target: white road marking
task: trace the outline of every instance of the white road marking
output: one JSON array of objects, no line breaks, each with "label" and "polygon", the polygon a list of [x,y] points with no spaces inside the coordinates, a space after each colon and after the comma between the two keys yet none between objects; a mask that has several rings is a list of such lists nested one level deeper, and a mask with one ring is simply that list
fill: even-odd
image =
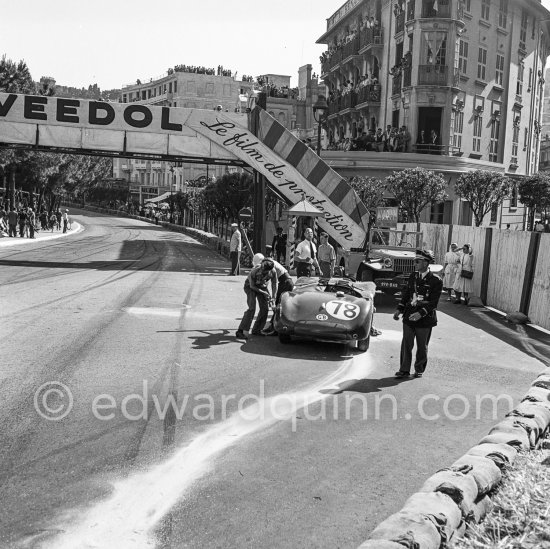
[{"label": "white road marking", "polygon": [[157,544],[152,534],[158,523],[185,494],[195,482],[213,468],[214,459],[229,447],[236,444],[248,435],[267,429],[275,423],[293,418],[298,410],[332,396],[328,390],[349,379],[364,379],[372,368],[371,358],[367,354],[355,356],[346,361],[334,372],[315,384],[300,391],[262,399],[202,433],[167,460],[147,470],[114,482],[112,493],[109,498],[96,504],[80,517],[77,511],[62,518],[62,533],[43,543],[42,549],[109,548],[119,548],[152,549]]},{"label": "white road marking", "polygon": [[180,307],[176,308],[143,307],[130,307],[122,309],[129,314],[140,316],[157,316],[180,317],[182,309],[188,309],[192,306],[188,305],[181,305]]}]

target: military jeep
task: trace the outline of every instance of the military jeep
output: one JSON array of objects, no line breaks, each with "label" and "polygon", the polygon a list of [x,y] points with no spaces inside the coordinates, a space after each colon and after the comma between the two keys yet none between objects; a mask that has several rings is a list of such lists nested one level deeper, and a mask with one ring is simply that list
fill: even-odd
[{"label": "military jeep", "polygon": [[[422,232],[383,228],[370,228],[368,246],[365,251],[355,250],[344,250],[340,254],[340,266],[343,266],[347,274],[353,276],[359,281],[375,281],[377,292],[382,292],[389,295],[399,294],[409,275],[415,270],[414,261],[416,249],[423,247],[423,236]],[[443,269],[442,265],[430,265],[430,270],[437,274],[442,273]]]}]

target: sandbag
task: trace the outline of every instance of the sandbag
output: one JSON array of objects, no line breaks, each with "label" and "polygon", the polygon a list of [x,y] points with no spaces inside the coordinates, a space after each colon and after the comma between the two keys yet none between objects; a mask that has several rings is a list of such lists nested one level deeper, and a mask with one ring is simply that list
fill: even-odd
[{"label": "sandbag", "polygon": [[440,492],[428,492],[424,493],[414,493],[405,503],[402,510],[403,512],[417,513],[428,516],[434,523],[439,531],[441,537],[444,542],[448,541],[454,531],[462,521],[462,514],[460,509],[450,496]]},{"label": "sandbag", "polygon": [[[437,549],[441,546],[441,536],[433,521],[426,516],[420,514],[400,511],[389,517],[376,527],[369,538],[372,540],[383,540],[394,541],[398,539],[401,545],[408,548]],[[408,540],[407,544],[403,543]]]},{"label": "sandbag", "polygon": [[472,521],[476,523],[480,523],[491,510],[493,506],[492,500],[489,496],[485,496],[474,505],[473,513],[472,517]]},{"label": "sandbag", "polygon": [[513,464],[517,456],[517,450],[508,444],[483,443],[471,448],[466,454],[471,455],[486,457],[494,461],[497,466],[502,470],[508,466]]},{"label": "sandbag", "polygon": [[514,324],[525,324],[530,323],[530,319],[524,314],[520,312],[514,312],[506,314],[506,320]]},{"label": "sandbag", "polygon": [[523,431],[527,437],[529,442],[528,448],[532,448],[536,442],[536,438],[534,434],[530,428],[525,424],[526,418],[523,423],[513,418],[507,418],[500,422],[493,427],[489,432],[490,435],[496,432],[503,432],[513,434],[515,434],[519,437]]},{"label": "sandbag", "polygon": [[530,447],[530,442],[527,433],[522,429],[517,433],[513,432],[513,433],[497,431],[482,438],[479,442],[479,444],[489,443],[502,444],[506,444],[513,447],[517,450],[528,450]]},{"label": "sandbag", "polygon": [[510,415],[516,416],[520,414],[525,417],[532,417],[535,421],[542,433],[550,424],[550,409],[540,404],[532,403],[527,401],[523,401],[516,407],[514,411],[509,414]]},{"label": "sandbag", "polygon": [[474,478],[466,473],[459,472],[448,469],[444,469],[436,473],[427,479],[418,492],[441,492],[447,495],[459,506],[463,518],[467,517],[478,497],[478,488]]},{"label": "sandbag", "polygon": [[402,544],[391,541],[385,540],[368,540],[361,544],[358,549],[403,549],[406,547]]},{"label": "sandbag", "polygon": [[476,296],[473,296],[469,297],[467,305],[472,308],[484,307],[485,306],[480,297]]},{"label": "sandbag", "polygon": [[524,397],[523,396],[522,402],[537,402],[546,408],[550,410],[550,390],[546,389],[546,382],[537,382],[538,384],[533,385],[528,391]]},{"label": "sandbag", "polygon": [[478,497],[482,496],[486,494],[497,486],[501,479],[502,473],[495,463],[491,459],[467,454],[457,460],[452,467],[459,467],[465,465],[473,466],[471,470],[468,474],[472,476],[476,482],[478,489]]}]

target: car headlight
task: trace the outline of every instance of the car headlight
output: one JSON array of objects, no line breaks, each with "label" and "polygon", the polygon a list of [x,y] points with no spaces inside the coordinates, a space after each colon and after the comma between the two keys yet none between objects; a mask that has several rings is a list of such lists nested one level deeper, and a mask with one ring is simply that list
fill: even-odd
[{"label": "car headlight", "polygon": [[386,268],[392,268],[393,266],[393,262],[391,258],[385,258],[383,263]]}]

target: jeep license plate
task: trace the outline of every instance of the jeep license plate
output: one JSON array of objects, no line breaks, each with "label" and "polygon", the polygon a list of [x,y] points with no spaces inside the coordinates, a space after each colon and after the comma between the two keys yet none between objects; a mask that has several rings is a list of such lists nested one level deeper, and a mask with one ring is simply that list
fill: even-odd
[{"label": "jeep license plate", "polygon": [[380,282],[375,284],[379,285],[382,288],[400,289],[400,284],[396,282],[386,281],[380,281]]}]

